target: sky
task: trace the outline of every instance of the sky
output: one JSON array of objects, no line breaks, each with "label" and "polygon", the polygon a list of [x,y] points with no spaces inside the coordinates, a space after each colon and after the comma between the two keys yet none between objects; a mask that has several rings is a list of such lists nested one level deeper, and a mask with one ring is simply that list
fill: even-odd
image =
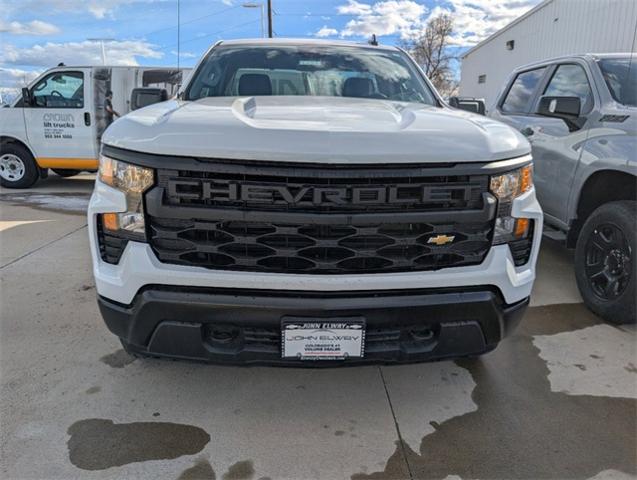
[{"label": "sky", "polygon": [[[178,63],[177,38],[178,0],[0,0],[0,93],[6,97],[45,70],[62,62],[68,65],[102,65],[101,42],[94,39],[105,39],[106,63],[110,65],[135,65],[172,66]],[[430,17],[446,11],[453,15],[455,26],[454,46],[460,51],[474,45],[538,4],[540,0],[272,0],[274,34],[281,37],[326,38],[366,41],[374,32],[381,43],[391,44],[417,37]],[[267,0],[179,0],[180,33],[179,65],[192,67],[204,51],[217,40],[261,37],[261,4]]]}]

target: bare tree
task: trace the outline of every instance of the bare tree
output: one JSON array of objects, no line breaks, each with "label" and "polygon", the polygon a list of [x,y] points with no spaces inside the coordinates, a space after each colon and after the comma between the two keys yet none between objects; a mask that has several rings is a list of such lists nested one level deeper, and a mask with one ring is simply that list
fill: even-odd
[{"label": "bare tree", "polygon": [[458,59],[450,50],[454,26],[452,16],[444,13],[429,19],[422,35],[418,39],[403,43],[403,47],[408,50],[423,69],[438,91],[445,95],[453,95],[457,89],[458,84],[451,64]]}]

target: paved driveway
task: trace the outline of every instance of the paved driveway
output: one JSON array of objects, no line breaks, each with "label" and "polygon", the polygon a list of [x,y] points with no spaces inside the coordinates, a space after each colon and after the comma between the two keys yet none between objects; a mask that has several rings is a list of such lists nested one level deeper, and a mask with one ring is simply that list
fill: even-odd
[{"label": "paved driveway", "polygon": [[0,190],[0,477],[8,479],[37,478],[264,479],[489,478],[636,478],[637,372],[635,328],[607,326],[583,307],[573,279],[571,253],[545,240],[532,305],[518,332],[481,360],[450,361],[404,366],[331,369],[234,368],[155,360],[134,360],[121,350],[118,340],[107,331],[98,313],[92,279],[84,211],[93,182],[90,175],[63,180],[53,176],[27,191]]}]

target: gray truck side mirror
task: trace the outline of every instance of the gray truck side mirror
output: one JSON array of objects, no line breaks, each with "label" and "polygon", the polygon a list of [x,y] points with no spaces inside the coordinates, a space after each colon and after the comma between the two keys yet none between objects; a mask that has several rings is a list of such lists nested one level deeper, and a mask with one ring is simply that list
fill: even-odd
[{"label": "gray truck side mirror", "polygon": [[581,102],[579,97],[569,97],[545,96],[540,99],[537,111],[537,114],[544,116],[559,118],[568,120],[572,120],[579,117],[581,108]]},{"label": "gray truck side mirror", "polygon": [[130,106],[132,111],[152,104],[162,102],[168,100],[168,94],[166,89],[145,87],[143,88],[136,88],[132,90]]},{"label": "gray truck side mirror", "polygon": [[580,129],[585,121],[585,118],[580,117],[581,107],[581,101],[579,97],[553,96],[542,96],[540,100],[536,113],[539,115],[549,117],[561,119],[565,122],[571,132],[575,131]]},{"label": "gray truck side mirror", "polygon": [[453,96],[449,98],[449,104],[451,107],[483,115],[485,115],[486,111],[485,100],[471,97],[461,97]]}]

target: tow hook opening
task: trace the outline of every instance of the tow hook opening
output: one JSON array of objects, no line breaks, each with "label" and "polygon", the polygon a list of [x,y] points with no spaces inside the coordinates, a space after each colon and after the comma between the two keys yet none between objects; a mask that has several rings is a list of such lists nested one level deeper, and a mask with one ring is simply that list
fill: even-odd
[{"label": "tow hook opening", "polygon": [[409,333],[413,340],[421,342],[422,341],[426,341],[434,339],[435,333],[432,328],[424,327],[417,327],[409,330]]},{"label": "tow hook opening", "polygon": [[207,326],[206,337],[211,344],[222,345],[227,345],[236,341],[239,337],[241,332],[239,327],[231,325],[212,325],[208,327]]}]

